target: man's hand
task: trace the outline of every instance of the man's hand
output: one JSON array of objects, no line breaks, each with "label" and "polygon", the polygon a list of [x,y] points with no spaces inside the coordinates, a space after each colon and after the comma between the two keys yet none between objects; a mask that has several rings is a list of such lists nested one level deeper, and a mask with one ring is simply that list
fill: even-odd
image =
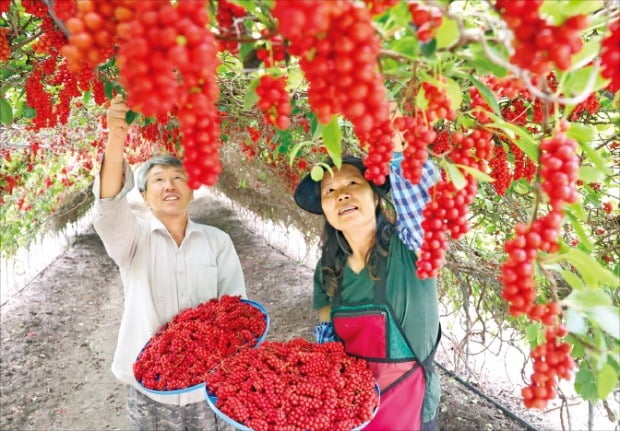
[{"label": "man's hand", "polygon": [[121,96],[117,95],[112,100],[107,112],[107,123],[110,134],[115,136],[124,138],[127,134],[129,129],[129,126],[125,119],[126,114],[129,110],[129,108],[124,102]]},{"label": "man's hand", "polygon": [[117,95],[112,100],[107,112],[107,123],[109,131],[108,139],[106,145],[100,175],[101,183],[100,198],[110,198],[116,196],[120,191],[124,183],[123,174],[123,157],[125,141],[129,130],[129,126],[125,119],[126,113],[130,110],[124,102],[121,96]]}]

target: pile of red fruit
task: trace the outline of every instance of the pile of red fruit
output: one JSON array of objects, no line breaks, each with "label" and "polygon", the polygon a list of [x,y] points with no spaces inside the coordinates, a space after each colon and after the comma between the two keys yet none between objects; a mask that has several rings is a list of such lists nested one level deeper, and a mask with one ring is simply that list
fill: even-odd
[{"label": "pile of red fruit", "polygon": [[238,296],[224,296],[219,299],[213,299],[194,308],[183,310],[153,336],[139,356],[133,367],[135,377],[146,388],[163,391],[187,388],[204,382],[206,374],[220,363],[222,359],[230,356],[242,349],[254,347],[267,328],[265,316],[261,310],[250,303],[242,301]]},{"label": "pile of red fruit", "polygon": [[347,431],[358,427],[371,419],[378,405],[378,397],[373,376],[365,360],[347,355],[341,343],[335,342],[316,344],[300,338],[285,342],[266,342],[256,349],[245,350],[234,356],[226,358],[222,363],[206,380],[208,391],[216,397],[215,407],[230,418],[256,431],[282,429]]}]

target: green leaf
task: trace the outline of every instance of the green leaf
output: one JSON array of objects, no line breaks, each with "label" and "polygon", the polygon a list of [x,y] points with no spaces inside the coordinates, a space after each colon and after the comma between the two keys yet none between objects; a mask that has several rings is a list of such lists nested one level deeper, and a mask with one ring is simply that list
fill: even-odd
[{"label": "green leaf", "polygon": [[605,363],[601,369],[598,373],[597,377],[598,395],[600,399],[605,399],[611,392],[615,388],[618,383],[618,373],[614,369],[609,363]]},{"label": "green leaf", "polygon": [[297,143],[289,152],[289,166],[292,166],[294,160],[297,156],[297,155],[302,148],[307,145],[311,145],[314,143],[311,141],[304,141]]},{"label": "green leaf", "polygon": [[138,113],[134,111],[128,110],[130,111],[127,111],[125,116],[125,120],[127,123],[128,124],[132,124],[138,116]]},{"label": "green leaf", "polygon": [[13,114],[12,109],[10,105],[6,99],[3,98],[5,97],[0,97],[0,120],[3,124],[10,125],[13,121]]},{"label": "green leaf", "polygon": [[87,105],[90,101],[92,98],[92,93],[89,89],[89,91],[84,91],[82,95],[82,101],[83,105]]},{"label": "green leaf", "polygon": [[37,114],[35,109],[29,106],[25,106],[24,109],[23,113],[23,117],[26,119],[30,119],[35,118]]},{"label": "green leaf", "polygon": [[104,93],[107,99],[111,100],[114,96],[114,86],[113,82],[109,81],[105,81],[107,82],[104,82]]},{"label": "green leaf", "polygon": [[[590,80],[590,76],[593,72],[593,66],[587,66],[568,72],[568,73],[561,90],[565,94],[574,96],[580,94],[584,91]],[[595,79],[594,87],[591,91],[597,91],[607,86],[609,82],[598,73]]]},{"label": "green leaf", "polygon": [[435,54],[437,46],[437,43],[435,38],[433,38],[433,39],[426,43],[421,44],[420,46],[420,50],[423,55],[424,56],[428,58],[432,57]]},{"label": "green leaf", "polygon": [[576,311],[575,309],[569,308],[566,312],[566,325],[569,332],[574,334],[581,335],[586,335],[588,328],[587,321],[580,312]]},{"label": "green leaf", "polygon": [[495,180],[494,178],[483,172],[477,169],[473,168],[472,167],[460,164],[457,164],[458,167],[471,175],[476,179],[481,182],[494,182]]},{"label": "green leaf", "polygon": [[500,115],[500,108],[494,93],[484,84],[472,76],[473,77],[468,77],[474,85],[491,108],[492,108],[496,115]]},{"label": "green leaf", "polygon": [[565,270],[561,270],[560,272],[564,279],[569,285],[573,290],[581,290],[587,288],[584,284],[582,279],[577,275],[572,272]]},{"label": "green leaf", "polygon": [[393,51],[410,59],[415,61],[418,45],[418,43],[415,37],[411,36],[406,36],[394,40],[389,44],[389,48]]},{"label": "green leaf", "polygon": [[[524,128],[510,123],[492,113],[487,114],[494,122],[486,125],[488,127],[495,128],[502,131],[531,159],[536,162],[538,162],[538,156],[539,150],[537,142],[532,137]],[[516,136],[520,139],[515,139]]]},{"label": "green leaf", "polygon": [[585,66],[595,59],[599,54],[601,45],[600,41],[593,38],[588,41],[583,47],[580,51],[572,56],[572,69],[577,69]]},{"label": "green leaf", "polygon": [[566,261],[576,267],[581,274],[584,280],[589,287],[594,287],[601,283],[608,286],[617,287],[618,285],[618,278],[610,271],[604,267],[595,259],[590,255],[581,250],[574,248],[570,248],[562,256]]},{"label": "green leaf", "polygon": [[259,98],[256,92],[256,89],[259,83],[259,79],[258,77],[252,81],[249,85],[246,92],[244,99],[244,109],[247,110],[251,108],[255,105]]},{"label": "green leaf", "polygon": [[597,323],[601,329],[616,339],[620,341],[620,309],[611,305],[600,305],[589,308],[585,311],[589,319]]},{"label": "green leaf", "polygon": [[606,179],[606,174],[600,170],[594,167],[590,166],[581,166],[579,169],[579,179],[580,179],[587,183],[595,183],[602,182]]},{"label": "green leaf", "polygon": [[537,323],[530,323],[526,328],[526,337],[530,346],[535,346],[541,343],[544,339],[544,335],[541,329],[541,325]]},{"label": "green leaf", "polygon": [[611,298],[607,295],[603,289],[589,289],[585,290],[576,290],[571,292],[564,300],[566,304],[575,309],[581,311],[586,311],[594,307],[601,306],[611,306]]},{"label": "green leaf", "polygon": [[441,164],[443,168],[445,168],[448,174],[456,189],[459,190],[463,189],[467,183],[465,178],[461,172],[455,164],[448,162],[444,160]]},{"label": "green leaf", "polygon": [[457,82],[449,78],[445,78],[445,82],[440,84],[445,88],[447,96],[450,102],[451,107],[457,112],[460,108],[462,103],[463,95],[463,91],[460,86]]},{"label": "green leaf", "polygon": [[[479,76],[490,74],[500,78],[506,76],[508,73],[506,69],[492,62],[488,57],[479,43],[471,44],[469,51],[472,57],[467,60],[473,65],[477,71]],[[497,56],[501,56],[498,52]]]},{"label": "green leaf", "polygon": [[590,370],[586,368],[587,365],[584,361],[581,365],[581,369],[576,373],[574,386],[576,391],[584,400],[594,402],[598,401],[598,391],[595,382],[594,376]]},{"label": "green leaf", "polygon": [[575,231],[579,237],[580,242],[588,249],[590,249],[594,246],[589,236],[586,232],[583,227],[583,223],[574,215],[572,211],[566,211],[566,214],[570,221]]},{"label": "green leaf", "polygon": [[611,175],[612,171],[610,167],[612,163],[608,163],[590,144],[596,140],[596,129],[594,126],[580,123],[571,123],[566,133],[567,137],[574,139],[580,144],[580,148],[586,153],[588,160],[594,164],[597,168],[607,175]]},{"label": "green leaf", "polygon": [[342,133],[338,121],[338,116],[333,116],[331,121],[327,124],[322,126],[322,131],[323,143],[335,165],[340,168],[341,162],[341,154],[342,150],[341,145]]},{"label": "green leaf", "polygon": [[450,46],[457,42],[460,38],[460,34],[457,22],[455,20],[444,17],[440,26],[437,30],[436,34],[437,48],[445,48]]}]

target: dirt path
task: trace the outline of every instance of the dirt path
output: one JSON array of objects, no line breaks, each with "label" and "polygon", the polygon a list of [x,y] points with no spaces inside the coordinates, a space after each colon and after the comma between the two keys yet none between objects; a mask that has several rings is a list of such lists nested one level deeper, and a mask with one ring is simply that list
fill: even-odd
[{"label": "dirt path", "polygon": [[[77,237],[71,247],[59,257],[21,292],[10,298],[0,309],[1,324],[0,403],[0,431],[42,430],[77,430],[84,431],[125,429],[124,391],[109,369],[114,349],[123,303],[121,286],[117,268],[107,255],[97,235],[91,229]],[[249,296],[265,305],[271,316],[270,340],[286,340],[296,337],[310,338],[315,317],[310,307],[311,301],[312,270],[270,246],[263,237],[253,232],[225,202],[211,196],[197,199],[192,209],[193,220],[216,226],[230,233],[243,265]],[[493,430],[502,431],[526,429],[443,373],[443,392],[439,415],[441,431]],[[535,417],[529,416],[530,423],[536,424]],[[538,423],[538,430],[547,430]]]}]

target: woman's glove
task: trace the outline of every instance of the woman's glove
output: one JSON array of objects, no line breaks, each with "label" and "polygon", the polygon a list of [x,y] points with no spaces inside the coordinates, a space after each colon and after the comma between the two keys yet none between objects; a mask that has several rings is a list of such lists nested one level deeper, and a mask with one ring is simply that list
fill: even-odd
[{"label": "woman's glove", "polygon": [[334,331],[333,323],[329,322],[320,322],[313,330],[313,334],[315,337],[316,341],[320,344],[328,342],[339,341],[339,340]]}]

